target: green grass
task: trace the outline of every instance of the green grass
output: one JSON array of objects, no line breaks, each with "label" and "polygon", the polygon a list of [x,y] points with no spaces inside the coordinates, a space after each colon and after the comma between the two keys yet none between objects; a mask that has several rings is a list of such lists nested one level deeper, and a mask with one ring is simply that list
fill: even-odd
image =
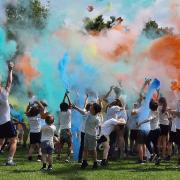
[{"label": "green grass", "polygon": [[18,150],[15,157],[15,161],[17,162],[17,166],[11,167],[2,165],[4,161],[5,163],[5,158],[6,154],[4,155],[0,155],[0,180],[7,180],[5,179],[14,180],[42,180],[40,179],[47,180],[57,180],[61,179],[66,180],[84,180],[88,179],[97,180],[110,180],[114,179],[121,180],[128,179],[132,180],[135,179],[139,180],[144,179],[149,180],[147,179],[162,180],[176,180],[180,179],[180,167],[177,166],[177,162],[174,160],[170,162],[166,163],[162,163],[160,166],[156,166],[152,163],[148,163],[143,165],[139,165],[135,163],[137,161],[134,159],[114,161],[116,162],[110,162],[107,168],[98,167],[100,168],[96,170],[92,170],[92,162],[89,162],[89,167],[85,170],[81,170],[79,164],[72,162],[68,164],[61,162],[54,161],[54,168],[53,172],[47,173],[40,172],[41,164],[40,162],[27,162],[27,151],[22,150]]}]

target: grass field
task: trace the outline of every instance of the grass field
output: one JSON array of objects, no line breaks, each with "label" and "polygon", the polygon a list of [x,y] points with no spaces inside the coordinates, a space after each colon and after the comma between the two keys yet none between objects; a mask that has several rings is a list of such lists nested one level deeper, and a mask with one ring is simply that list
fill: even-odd
[{"label": "grass field", "polygon": [[[180,167],[177,166],[177,162],[175,160],[167,163],[163,163],[159,166],[155,166],[153,163],[149,163],[142,165],[136,164],[136,159],[121,160],[114,162],[110,162],[107,168],[98,167],[100,168],[96,170],[92,170],[91,165],[85,170],[81,170],[79,164],[74,162],[68,163],[54,161],[54,170],[49,173],[46,172],[44,173],[38,170],[42,167],[40,162],[28,162],[26,156],[27,158],[27,151],[23,150],[18,150],[15,159],[16,163],[17,161],[17,166],[12,167],[8,166],[4,166],[5,158],[6,154],[0,155],[0,180],[42,180],[40,179],[47,180],[58,180],[60,179],[69,180],[73,179],[78,180],[84,180],[88,179],[97,180],[106,180],[118,179],[116,180],[123,179],[121,180],[127,179],[131,179],[129,180],[135,179],[139,180],[142,179],[167,180],[165,179],[172,180],[180,180]],[[92,164],[91,161],[89,164]]]}]

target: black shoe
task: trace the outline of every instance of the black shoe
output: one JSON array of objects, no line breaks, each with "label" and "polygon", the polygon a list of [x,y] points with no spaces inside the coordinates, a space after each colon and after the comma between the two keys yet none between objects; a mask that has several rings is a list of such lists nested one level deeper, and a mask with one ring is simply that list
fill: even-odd
[{"label": "black shoe", "polygon": [[30,161],[32,161],[32,156],[29,156],[28,159]]},{"label": "black shoe", "polygon": [[138,162],[136,163],[141,164],[145,164],[144,160],[138,160]]},{"label": "black shoe", "polygon": [[84,169],[88,166],[87,160],[86,162],[84,159],[81,165],[81,168]]},{"label": "black shoe", "polygon": [[95,169],[99,168],[98,167],[97,161],[96,163],[95,161],[92,168]]},{"label": "black shoe", "polygon": [[171,158],[169,157],[171,156],[167,156],[165,159],[165,161],[170,161]]},{"label": "black shoe", "polygon": [[100,164],[102,166],[107,166],[108,164],[107,160],[103,159]]}]

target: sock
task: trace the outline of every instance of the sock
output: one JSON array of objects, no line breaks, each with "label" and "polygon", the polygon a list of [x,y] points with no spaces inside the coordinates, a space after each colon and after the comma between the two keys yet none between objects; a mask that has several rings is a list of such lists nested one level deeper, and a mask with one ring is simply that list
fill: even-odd
[{"label": "sock", "polygon": [[8,158],[8,162],[14,161],[13,160],[13,156],[9,156]]},{"label": "sock", "polygon": [[46,163],[43,163],[43,168],[46,168]]}]

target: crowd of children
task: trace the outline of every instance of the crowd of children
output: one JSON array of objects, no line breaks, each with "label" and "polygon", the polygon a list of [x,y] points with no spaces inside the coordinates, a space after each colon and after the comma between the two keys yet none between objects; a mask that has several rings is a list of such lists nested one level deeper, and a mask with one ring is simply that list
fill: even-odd
[{"label": "crowd of children", "polygon": [[[78,162],[81,163],[81,168],[85,169],[88,165],[89,153],[93,154],[93,164],[92,168],[95,169],[99,166],[107,166],[109,160],[125,156],[129,157],[137,155],[138,159],[138,163],[143,164],[147,162],[154,162],[158,165],[163,161],[169,161],[173,154],[177,154],[178,164],[180,166],[180,89],[176,90],[177,109],[173,110],[168,105],[166,98],[159,95],[159,89],[157,89],[157,97],[151,99],[148,109],[150,110],[149,116],[145,119],[139,121],[139,113],[144,101],[146,97],[145,87],[151,84],[151,79],[146,79],[137,99],[132,108],[128,108],[126,104],[123,100],[121,83],[116,87],[112,86],[106,95],[96,98],[91,98],[89,94],[84,98],[84,107],[80,107],[71,101],[68,90],[66,91],[62,102],[60,102],[59,109],[58,122],[57,126],[53,125],[55,117],[46,110],[48,103],[36,99],[31,92],[27,93],[30,99],[25,113],[28,120],[29,129],[20,116],[19,120],[17,114],[13,112],[13,106],[9,105],[8,98],[11,89],[12,79],[13,63],[8,64],[9,72],[5,89],[0,82],[0,148],[1,154],[7,143],[9,147],[9,155],[7,159],[6,165],[15,165],[13,158],[16,151],[17,139],[21,144],[26,145],[27,137],[24,138],[25,134],[29,133],[29,147],[27,160],[33,161],[33,153],[37,152],[37,160],[42,162],[42,171],[51,171],[53,167],[53,155],[56,148],[57,160],[62,159],[62,150],[65,143],[68,145],[66,162],[70,162],[71,155],[73,148],[71,127],[72,121],[72,112],[76,111],[80,113],[82,117],[80,133],[79,139],[80,143]],[[98,153],[102,149],[102,160],[98,164]],[[142,128],[149,123],[150,129]],[[22,125],[20,129],[18,125]],[[24,144],[23,139],[26,139]]]}]

